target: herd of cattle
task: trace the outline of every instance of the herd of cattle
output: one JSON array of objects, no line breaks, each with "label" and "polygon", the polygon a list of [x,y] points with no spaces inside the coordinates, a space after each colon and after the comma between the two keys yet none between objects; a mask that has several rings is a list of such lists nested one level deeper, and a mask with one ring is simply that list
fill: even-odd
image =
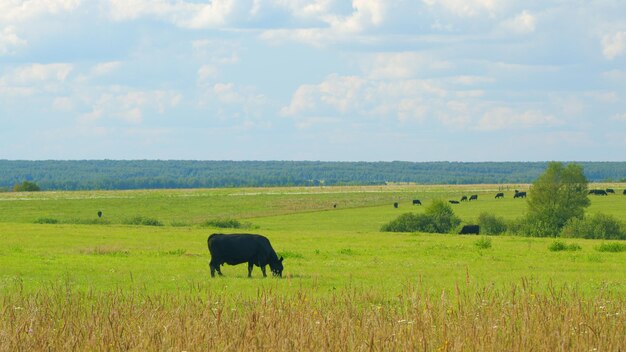
[{"label": "herd of cattle", "polygon": [[[252,270],[255,265],[260,268],[264,277],[266,277],[266,267],[268,264],[274,276],[282,277],[283,267],[283,257],[279,258],[267,238],[261,235],[255,234],[213,234],[208,237],[207,242],[208,248],[211,255],[210,268],[211,276],[214,277],[216,272],[221,276],[220,266],[224,264],[235,265],[243,263],[248,263],[248,277],[251,277]],[[459,234],[480,234],[480,226],[472,224],[462,226]],[[590,190],[588,194],[605,196],[610,193],[615,194],[614,190],[609,188],[604,190]],[[478,195],[474,194],[469,197],[463,195],[459,201],[455,200],[448,201],[453,204],[459,204],[460,202],[478,200]],[[526,198],[526,192],[515,190],[513,198]],[[504,198],[504,192],[499,192],[495,195],[495,199],[499,199]],[[414,199],[411,205],[422,205],[422,202],[418,199]],[[393,207],[398,208],[399,204],[395,202]],[[333,203],[333,208],[337,207],[337,203]],[[98,216],[101,217],[102,213],[98,211]],[[626,196],[626,189],[622,192]]]}]

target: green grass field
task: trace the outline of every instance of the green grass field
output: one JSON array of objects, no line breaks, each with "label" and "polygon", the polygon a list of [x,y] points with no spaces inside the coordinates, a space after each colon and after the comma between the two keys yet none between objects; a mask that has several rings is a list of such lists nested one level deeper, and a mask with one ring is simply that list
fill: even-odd
[{"label": "green grass field", "polygon": [[[481,212],[486,211],[510,220],[521,216],[526,210],[526,200],[512,199],[513,189],[528,189],[527,185],[504,186],[505,199],[495,200],[494,195],[503,186],[489,185],[438,186],[394,185],[365,187],[284,188],[90,192],[0,193],[0,292],[5,308],[0,340],[12,346],[43,348],[42,343],[30,345],[11,332],[6,314],[12,307],[57,305],[40,297],[56,297],[59,291],[68,291],[67,299],[90,310],[81,294],[94,295],[93,302],[115,295],[147,297],[171,297],[187,304],[196,297],[230,296],[232,305],[241,308],[242,302],[258,302],[260,296],[268,295],[279,301],[304,295],[315,303],[302,308],[315,310],[340,299],[339,309],[351,309],[348,302],[361,312],[372,305],[398,309],[398,299],[419,290],[421,297],[466,296],[466,304],[475,304],[483,292],[495,292],[510,301],[509,291],[523,286],[533,286],[531,296],[554,297],[555,292],[571,292],[561,304],[565,307],[583,302],[608,299],[607,304],[620,306],[626,293],[626,253],[599,252],[595,248],[605,241],[576,239],[564,239],[580,246],[581,250],[554,252],[548,249],[555,239],[506,236],[491,236],[491,248],[481,248],[475,244],[482,237],[447,234],[385,233],[379,231],[380,226],[405,212],[419,212],[434,199],[459,199],[462,195],[479,194],[479,200],[453,206],[455,213],[466,223],[473,223]],[[222,267],[225,277],[210,279],[206,238],[214,233],[251,232],[266,235],[279,255],[285,256],[283,279],[264,278],[256,267],[252,279],[248,279],[246,265]],[[626,221],[626,196],[591,197],[589,213],[602,212]],[[244,229],[219,229],[201,226],[207,219],[234,218],[251,225]],[[150,217],[160,221],[164,226],[125,225],[126,220],[136,216]],[[624,305],[612,321],[618,331],[626,331]],[[445,336],[433,335],[430,346],[444,346],[447,340]],[[56,220],[57,224],[37,224],[43,218]],[[421,199],[425,206],[411,206],[411,199]],[[88,349],[101,349],[101,345],[77,344]],[[169,345],[146,344],[149,348],[160,349]],[[610,341],[619,344],[623,334]],[[169,313],[168,304],[158,307]],[[612,184],[621,191],[626,185]],[[590,189],[603,187],[607,185],[590,185]],[[113,345],[115,349],[127,349],[122,345]],[[105,214],[98,220],[98,210]],[[398,210],[391,205],[399,201]],[[176,346],[185,347],[189,341]]]}]

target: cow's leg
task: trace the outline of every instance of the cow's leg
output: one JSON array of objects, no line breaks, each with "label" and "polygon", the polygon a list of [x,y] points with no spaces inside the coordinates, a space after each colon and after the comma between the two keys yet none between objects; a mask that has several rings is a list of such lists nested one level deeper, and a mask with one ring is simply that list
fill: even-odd
[{"label": "cow's leg", "polygon": [[266,267],[265,265],[261,265],[260,267],[263,275],[265,277],[267,277],[266,272]]},{"label": "cow's leg", "polygon": [[218,263],[211,261],[210,263],[211,277],[215,277],[215,270],[221,276],[222,276],[221,269],[220,271],[219,265]]},{"label": "cow's leg", "polygon": [[249,279],[251,277],[251,273],[253,268],[253,263],[254,262],[250,261],[248,263],[248,275]]}]

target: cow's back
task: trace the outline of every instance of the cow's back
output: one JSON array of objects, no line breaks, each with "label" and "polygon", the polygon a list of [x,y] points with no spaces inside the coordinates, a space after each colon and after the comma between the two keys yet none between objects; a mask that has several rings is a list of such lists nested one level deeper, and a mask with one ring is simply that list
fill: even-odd
[{"label": "cow's back", "polygon": [[255,234],[212,234],[208,239],[208,247],[212,257],[217,261],[232,264],[236,264],[251,261],[255,261],[260,257],[266,257],[269,255],[268,250],[272,250],[268,239],[263,236]]}]

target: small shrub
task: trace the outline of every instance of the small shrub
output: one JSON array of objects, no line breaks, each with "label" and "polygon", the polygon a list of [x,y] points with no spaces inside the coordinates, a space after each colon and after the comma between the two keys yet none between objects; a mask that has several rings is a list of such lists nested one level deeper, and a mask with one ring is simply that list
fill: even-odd
[{"label": "small shrub", "polygon": [[185,227],[190,226],[190,224],[186,222],[175,220],[174,220],[169,224],[173,227]]},{"label": "small shrub", "polygon": [[492,243],[490,238],[485,236],[484,236],[477,240],[476,240],[474,244],[480,249],[487,249],[492,247]]},{"label": "small shrub", "polygon": [[39,224],[57,224],[61,222],[59,220],[54,218],[40,217],[34,221],[34,223]]},{"label": "small shrub", "polygon": [[124,224],[131,225],[155,226],[163,226],[163,223],[156,219],[139,216],[135,216],[134,218],[128,219],[124,221]]},{"label": "small shrub", "polygon": [[592,216],[581,218],[573,218],[568,221],[560,233],[562,237],[597,239],[626,239],[626,226],[614,217],[609,215],[599,213]]},{"label": "small shrub", "polygon": [[233,228],[237,229],[243,227],[241,222],[235,219],[215,219],[211,220],[208,220],[203,223],[202,222],[202,226],[208,227],[225,228]]},{"label": "small shrub", "polygon": [[405,213],[381,227],[381,231],[386,232],[414,232],[418,231],[432,233],[448,233],[460,224],[460,219],[454,215],[452,208],[447,204],[440,200],[436,200],[427,207],[424,214]]},{"label": "small shrub", "polygon": [[626,251],[626,244],[622,243],[613,242],[611,243],[603,243],[596,247],[595,248],[597,251],[602,252],[622,252]]},{"label": "small shrub", "polygon": [[482,234],[491,235],[498,235],[507,232],[507,226],[505,221],[503,218],[484,212],[479,215],[478,222]]},{"label": "small shrub", "polygon": [[581,247],[577,244],[573,243],[571,244],[567,244],[561,241],[556,240],[547,248],[551,251],[574,251],[581,250]]}]

